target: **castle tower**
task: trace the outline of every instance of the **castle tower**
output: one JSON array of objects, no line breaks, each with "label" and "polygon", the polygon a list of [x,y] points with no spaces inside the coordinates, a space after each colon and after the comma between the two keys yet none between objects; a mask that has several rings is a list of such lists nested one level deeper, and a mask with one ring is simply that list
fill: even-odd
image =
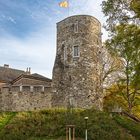
[{"label": "castle tower", "polygon": [[101,36],[101,25],[99,21],[95,18],[91,16],[85,15],[75,15],[77,16],[72,16],[65,19],[57,23],[57,49],[55,62],[53,70],[53,89],[52,106],[62,107],[66,107],[69,105],[80,108],[88,108],[93,106],[97,108],[97,109],[101,109],[101,104],[102,82],[102,78],[101,74],[102,66],[101,52],[100,50],[102,45]]}]

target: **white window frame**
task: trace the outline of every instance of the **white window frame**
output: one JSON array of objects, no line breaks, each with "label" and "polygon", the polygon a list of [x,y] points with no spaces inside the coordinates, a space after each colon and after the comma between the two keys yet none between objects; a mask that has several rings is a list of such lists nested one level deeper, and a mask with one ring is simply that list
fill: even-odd
[{"label": "white window frame", "polygon": [[[74,58],[79,57],[80,57],[80,47],[78,45],[74,45],[73,48],[73,56]],[[79,48],[78,49],[78,55],[75,55],[75,47]]]},{"label": "white window frame", "polygon": [[24,91],[23,90],[23,86],[20,86],[20,92]]},{"label": "white window frame", "polygon": [[44,86],[42,86],[42,92],[46,91],[45,90]]},{"label": "white window frame", "polygon": [[33,92],[34,90],[34,86],[30,86],[30,92]]}]

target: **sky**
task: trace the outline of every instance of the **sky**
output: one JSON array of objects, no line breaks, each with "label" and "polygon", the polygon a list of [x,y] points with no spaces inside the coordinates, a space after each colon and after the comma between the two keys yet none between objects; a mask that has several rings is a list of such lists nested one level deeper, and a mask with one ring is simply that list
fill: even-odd
[{"label": "sky", "polygon": [[[56,23],[62,20],[68,16],[68,9],[59,7],[59,2],[64,0],[0,0],[0,66],[3,66],[5,64],[9,64],[11,68],[21,69],[22,70],[26,70],[27,67],[31,67],[32,73],[38,73],[50,78],[52,77],[52,71],[54,63],[56,52]],[[102,0],[69,0],[70,5],[69,12],[69,16],[76,15],[90,15],[96,17],[100,21],[102,25],[105,23],[105,18],[102,12],[101,7]],[[102,29],[103,35],[103,42],[107,37],[107,33]]]}]

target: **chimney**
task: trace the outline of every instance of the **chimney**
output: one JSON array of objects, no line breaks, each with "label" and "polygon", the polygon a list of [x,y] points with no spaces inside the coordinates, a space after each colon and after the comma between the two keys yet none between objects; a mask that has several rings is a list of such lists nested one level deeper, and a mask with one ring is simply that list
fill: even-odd
[{"label": "chimney", "polygon": [[9,65],[8,64],[4,64],[4,68],[9,68]]},{"label": "chimney", "polygon": [[28,73],[28,66],[26,69],[26,73]]},{"label": "chimney", "polygon": [[32,74],[31,73],[31,68],[30,67],[28,68],[27,66],[26,73],[28,75]]},{"label": "chimney", "polygon": [[31,68],[29,66],[29,70],[28,73],[31,74]]}]

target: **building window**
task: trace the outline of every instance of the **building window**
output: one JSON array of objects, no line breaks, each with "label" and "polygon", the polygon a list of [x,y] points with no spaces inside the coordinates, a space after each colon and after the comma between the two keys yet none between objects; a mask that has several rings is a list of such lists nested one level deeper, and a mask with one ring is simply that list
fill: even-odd
[{"label": "building window", "polygon": [[70,75],[69,77],[69,81],[73,80],[72,79]]},{"label": "building window", "polygon": [[78,33],[78,20],[74,25],[74,32],[77,33]]},{"label": "building window", "polygon": [[73,51],[73,57],[79,57],[80,53],[79,52],[79,46],[74,46]]}]

